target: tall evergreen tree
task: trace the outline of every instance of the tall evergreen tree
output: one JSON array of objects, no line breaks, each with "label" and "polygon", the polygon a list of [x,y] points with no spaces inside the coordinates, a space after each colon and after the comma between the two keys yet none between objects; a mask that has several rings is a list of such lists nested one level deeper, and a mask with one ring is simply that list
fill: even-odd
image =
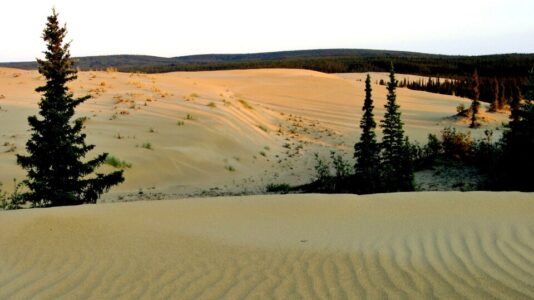
[{"label": "tall evergreen tree", "polygon": [[360,124],[362,131],[359,142],[356,143],[354,147],[355,148],[354,157],[356,161],[354,168],[355,168],[355,179],[353,191],[356,192],[365,194],[378,192],[380,189],[380,159],[379,155],[380,149],[376,139],[375,129],[376,127],[376,123],[374,119],[373,109],[374,109],[372,97],[371,78],[368,74],[365,83],[365,96],[364,103],[362,108],[363,114]]},{"label": "tall evergreen tree", "polygon": [[507,190],[534,191],[534,181],[532,175],[534,168],[534,161],[531,156],[534,152],[534,67],[529,73],[529,79],[526,88],[525,101],[521,103],[518,99],[516,105],[512,108],[511,119],[507,129],[503,134],[502,143],[503,153],[498,174],[502,177],[497,181],[502,184],[501,188]]},{"label": "tall evergreen tree", "polygon": [[382,152],[381,158],[382,176],[386,191],[409,191],[414,189],[414,181],[412,164],[411,159],[411,151],[407,140],[404,136],[403,123],[401,120],[400,106],[396,104],[396,92],[397,82],[395,78],[395,71],[392,63],[387,87],[388,93],[387,98],[387,102],[385,106],[386,111],[384,117],[380,125],[383,131],[383,139],[381,144]]},{"label": "tall evergreen tree", "polygon": [[124,181],[122,171],[118,171],[108,174],[93,174],[94,170],[105,161],[107,154],[101,154],[92,160],[82,161],[95,145],[86,145],[85,141],[86,135],[82,132],[83,124],[81,119],[72,120],[77,106],[87,100],[90,96],[75,98],[66,85],[77,78],[76,70],[71,67],[73,63],[70,57],[69,44],[63,42],[67,31],[65,26],[60,26],[57,14],[54,9],[43,32],[43,38],[47,45],[47,49],[44,60],[38,59],[39,71],[46,79],[46,85],[36,88],[37,92],[43,93],[39,106],[41,119],[34,115],[28,118],[32,134],[26,145],[28,156],[17,155],[17,163],[27,170],[27,178],[24,183],[30,190],[23,196],[35,207],[41,207],[65,205],[73,205],[85,203],[95,203],[98,197],[112,186]]},{"label": "tall evergreen tree", "polygon": [[505,81],[501,79],[500,84],[500,88],[499,101],[498,105],[499,109],[503,109],[505,107],[506,101],[506,88]]},{"label": "tall evergreen tree", "polygon": [[499,83],[497,79],[498,78],[494,78],[492,82],[492,98],[488,112],[496,112],[498,108],[499,109],[500,109],[499,104],[499,98],[500,94],[499,87]]},{"label": "tall evergreen tree", "polygon": [[479,86],[479,80],[477,70],[475,70],[472,76],[470,84],[471,96],[472,102],[470,110],[471,112],[471,119],[470,128],[476,128],[480,126],[480,125],[477,120],[477,116],[479,112],[480,104],[479,99],[480,95]]}]

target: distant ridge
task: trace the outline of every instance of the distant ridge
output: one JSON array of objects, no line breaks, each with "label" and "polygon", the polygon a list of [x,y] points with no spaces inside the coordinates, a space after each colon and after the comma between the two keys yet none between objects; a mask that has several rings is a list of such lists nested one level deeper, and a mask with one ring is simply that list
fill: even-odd
[{"label": "distant ridge", "polygon": [[[465,56],[430,54],[414,52],[385,50],[355,49],[319,49],[315,50],[305,50],[239,54],[209,54],[182,56],[169,58],[143,55],[116,55],[76,57],[76,66],[83,70],[99,70],[111,67],[117,68],[119,71],[157,73],[177,71],[194,71],[240,69],[269,68],[296,68],[307,69],[330,73],[343,72],[387,71],[392,61],[398,72],[435,76],[439,75],[462,76],[469,74],[476,68],[482,76],[497,76],[522,77],[526,75],[527,70],[534,65],[534,54],[505,54],[474,56]],[[8,67],[24,69],[37,69],[37,62],[11,62],[9,63],[0,63],[0,67]]]}]

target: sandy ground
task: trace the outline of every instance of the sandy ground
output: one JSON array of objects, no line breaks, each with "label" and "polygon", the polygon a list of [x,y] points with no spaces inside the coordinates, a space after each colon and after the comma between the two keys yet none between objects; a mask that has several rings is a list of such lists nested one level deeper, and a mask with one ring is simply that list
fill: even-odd
[{"label": "sandy ground", "polygon": [[0,212],[0,299],[120,299],[213,299],[268,298],[291,299],[465,299],[533,299],[534,293],[534,195],[519,193],[490,193],[428,192],[365,196],[343,195],[304,195],[232,197],[121,203]]},{"label": "sandy ground", "polygon": [[[125,170],[126,182],[105,195],[101,201],[121,201],[140,198],[174,198],[186,195],[211,195],[229,193],[259,193],[270,183],[302,184],[310,181],[314,172],[313,152],[326,157],[332,149],[351,159],[355,142],[359,136],[359,123],[364,95],[363,74],[330,74],[301,70],[270,69],[257,70],[175,73],[149,75],[111,72],[81,72],[71,87],[75,95],[93,94],[93,98],[79,107],[78,116],[87,118],[86,127],[89,142],[97,145],[96,152],[106,152],[132,165]],[[15,153],[24,153],[24,145],[29,136],[27,117],[36,113],[40,95],[33,90],[44,82],[37,72],[0,68],[0,182],[4,183],[4,189],[11,190],[13,178],[22,179],[25,173],[15,162]],[[412,140],[424,143],[429,133],[437,133],[445,126],[455,126],[462,130],[468,130],[467,123],[446,119],[455,113],[458,103],[470,104],[468,100],[456,97],[399,89],[398,100],[402,110],[406,131]],[[497,137],[502,122],[508,120],[505,113],[487,115],[489,121],[480,129],[474,131],[472,136],[480,136],[485,129],[494,129]],[[385,87],[373,84],[377,119],[383,116],[386,92]],[[373,74],[374,82],[388,74]],[[113,168],[106,166],[102,169],[107,172]]]}]

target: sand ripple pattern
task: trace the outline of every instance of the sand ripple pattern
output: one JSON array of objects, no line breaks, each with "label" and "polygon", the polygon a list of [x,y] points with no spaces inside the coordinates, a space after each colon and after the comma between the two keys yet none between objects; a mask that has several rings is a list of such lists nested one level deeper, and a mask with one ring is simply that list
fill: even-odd
[{"label": "sand ripple pattern", "polygon": [[327,195],[255,196],[113,204],[8,212],[0,212],[0,299],[308,299],[534,299],[534,198],[532,194],[508,193],[420,193],[367,196]]}]

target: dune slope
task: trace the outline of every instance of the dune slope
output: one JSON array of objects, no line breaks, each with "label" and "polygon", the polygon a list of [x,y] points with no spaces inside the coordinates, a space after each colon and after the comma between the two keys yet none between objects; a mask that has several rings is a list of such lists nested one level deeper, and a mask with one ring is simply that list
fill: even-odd
[{"label": "dune slope", "polygon": [[168,201],[123,203],[0,212],[0,299],[27,299],[90,298],[95,299],[138,298],[155,299],[178,298],[182,299],[247,298],[321,299],[434,298],[451,299],[474,298],[504,298],[525,299],[534,297],[534,200],[533,194],[511,193],[411,193],[365,196],[343,195],[303,195],[209,198]]},{"label": "dune slope", "polygon": [[[80,72],[77,80],[70,86],[75,95],[91,94],[94,98],[79,106],[77,117],[84,117],[88,142],[96,144],[96,148],[91,157],[100,152],[106,152],[132,165],[125,172],[126,181],[104,196],[103,202],[130,199],[142,189],[144,199],[150,193],[164,194],[164,198],[174,199],[186,195],[261,192],[268,183],[287,183],[296,185],[309,182],[314,174],[314,152],[328,158],[332,149],[351,160],[353,156],[353,146],[359,136],[359,124],[364,96],[364,74],[335,75],[303,70],[270,69],[208,72],[182,72],[163,74],[134,74],[111,72]],[[0,171],[0,179],[5,189],[12,190],[12,178],[23,179],[25,173],[16,163],[16,154],[25,152],[25,143],[29,137],[27,117],[36,113],[40,95],[33,90],[44,82],[37,72],[0,68]],[[455,113],[459,104],[469,105],[469,100],[456,97],[399,89],[398,100],[402,110],[406,131],[410,138],[425,143],[428,133],[436,133],[446,126],[455,126],[462,130],[468,130],[467,124],[456,123],[446,118]],[[487,129],[493,129],[497,137],[503,130],[496,130],[507,118],[506,112],[488,115],[489,121],[481,128],[473,131],[473,136],[479,136]],[[373,83],[373,95],[377,120],[383,116],[386,99],[386,88]],[[385,74],[373,74],[373,81],[383,78]],[[105,166],[104,172],[112,168]]]}]

